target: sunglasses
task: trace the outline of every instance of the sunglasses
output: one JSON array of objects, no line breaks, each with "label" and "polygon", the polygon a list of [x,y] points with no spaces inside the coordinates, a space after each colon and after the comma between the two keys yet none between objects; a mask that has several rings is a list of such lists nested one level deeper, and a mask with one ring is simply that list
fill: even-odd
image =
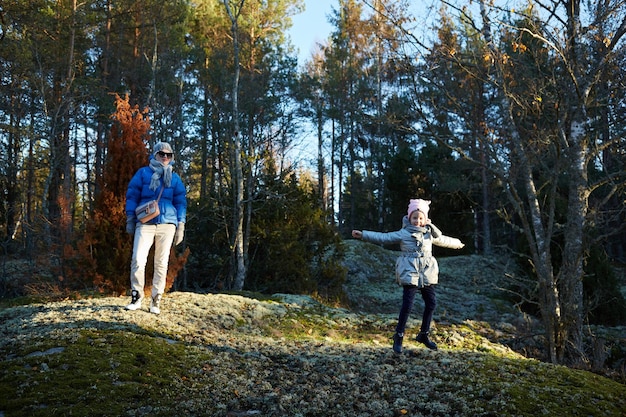
[{"label": "sunglasses", "polygon": [[160,151],[156,153],[162,158],[168,157],[166,158],[171,159],[173,157],[173,153],[169,153]]}]

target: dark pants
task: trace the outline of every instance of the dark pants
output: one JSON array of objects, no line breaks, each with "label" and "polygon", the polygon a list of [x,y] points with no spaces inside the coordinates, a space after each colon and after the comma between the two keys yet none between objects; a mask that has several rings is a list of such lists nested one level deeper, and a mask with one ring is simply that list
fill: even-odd
[{"label": "dark pants", "polygon": [[413,307],[416,294],[418,290],[420,291],[424,302],[424,310],[420,332],[429,332],[432,319],[436,304],[436,295],[434,285],[427,286],[420,289],[416,286],[410,285],[405,285],[403,288],[402,306],[400,312],[396,332],[402,334],[404,333],[408,319]]}]

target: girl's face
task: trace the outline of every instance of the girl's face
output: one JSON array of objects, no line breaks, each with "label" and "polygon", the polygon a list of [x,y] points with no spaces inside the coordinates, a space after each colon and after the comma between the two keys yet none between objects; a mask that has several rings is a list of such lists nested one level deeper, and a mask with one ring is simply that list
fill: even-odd
[{"label": "girl's face", "polygon": [[424,227],[427,223],[427,219],[425,215],[421,211],[417,210],[416,210],[411,213],[409,220],[412,225],[420,227]]}]

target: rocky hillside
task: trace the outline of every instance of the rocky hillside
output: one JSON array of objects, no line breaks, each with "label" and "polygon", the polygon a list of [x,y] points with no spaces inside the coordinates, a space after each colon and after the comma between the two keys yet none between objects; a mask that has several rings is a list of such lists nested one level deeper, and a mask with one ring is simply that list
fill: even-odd
[{"label": "rocky hillside", "polygon": [[[534,322],[511,306],[498,290],[512,266],[497,260],[466,256],[440,259],[441,271],[434,336],[441,349],[433,352],[409,340],[405,354],[395,355],[389,347],[402,292],[393,282],[394,253],[362,242],[347,242],[349,279],[346,288],[351,300],[350,308],[328,307],[306,296],[276,295],[270,298],[236,295],[175,292],[166,296],[160,317],[144,311],[130,312],[123,309],[129,298],[98,298],[21,306],[0,309],[0,417],[9,416],[384,416],[626,416],[626,386],[596,374],[543,363],[521,353],[541,342]],[[411,336],[420,323],[421,299],[408,326]]]}]

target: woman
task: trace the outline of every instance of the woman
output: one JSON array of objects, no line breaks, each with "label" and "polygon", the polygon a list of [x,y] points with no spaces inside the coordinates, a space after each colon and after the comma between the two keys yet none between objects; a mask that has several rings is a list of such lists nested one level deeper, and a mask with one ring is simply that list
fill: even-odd
[{"label": "woman", "polygon": [[[160,314],[160,303],[165,289],[170,249],[173,241],[178,245],[183,241],[186,216],[186,190],[179,175],[173,172],[172,167],[174,161],[172,148],[168,143],[160,142],[155,145],[148,165],[139,169],[130,181],[126,195],[127,232],[134,237],[130,276],[131,286],[131,303],[125,308],[133,311],[141,308],[144,296],[145,270],[149,252],[154,243],[155,248],[154,263],[154,271],[151,294],[150,313]],[[160,214],[144,224],[138,220],[135,211],[137,207],[149,201],[158,199]]]}]

